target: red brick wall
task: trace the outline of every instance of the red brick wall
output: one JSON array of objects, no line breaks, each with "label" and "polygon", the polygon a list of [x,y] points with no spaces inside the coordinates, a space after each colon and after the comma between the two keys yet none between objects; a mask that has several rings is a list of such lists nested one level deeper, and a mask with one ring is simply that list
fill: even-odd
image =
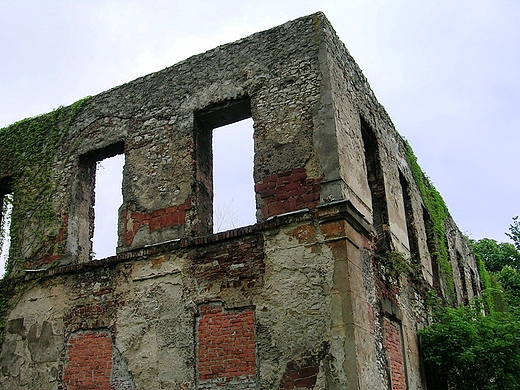
[{"label": "red brick wall", "polygon": [[124,227],[123,234],[123,243],[128,246],[132,244],[134,237],[141,226],[148,226],[150,231],[159,230],[167,227],[184,225],[186,217],[186,211],[191,208],[191,198],[187,198],[183,204],[171,206],[163,209],[158,209],[148,213],[145,213],[137,211],[123,210],[121,214],[122,222]]},{"label": "red brick wall", "polygon": [[407,390],[405,368],[402,345],[400,324],[385,317],[384,322],[385,340],[384,345],[387,352],[390,365],[390,371],[392,390]]},{"label": "red brick wall", "polygon": [[193,253],[191,257],[192,262],[190,273],[196,278],[198,285],[202,288],[207,287],[216,282],[231,286],[241,284],[252,287],[258,283],[262,274],[264,273],[264,247],[262,235],[255,235],[236,239],[221,241],[215,244],[202,246]]},{"label": "red brick wall", "polygon": [[282,390],[303,389],[313,389],[316,384],[322,361],[329,356],[330,344],[327,342],[322,342],[319,348],[313,351],[308,351],[305,353],[298,359],[287,362],[285,372],[284,372],[279,384],[278,389]]},{"label": "red brick wall", "polygon": [[67,353],[63,377],[64,389],[69,390],[81,389],[82,390],[111,390],[110,382],[112,366],[112,342],[109,332],[103,332],[85,331],[74,334],[69,340],[67,347]]},{"label": "red brick wall", "polygon": [[256,376],[256,353],[253,310],[232,311],[226,312],[221,305],[209,305],[200,307],[200,315],[197,332],[198,336],[198,362],[197,366],[199,383],[199,389],[222,387],[232,384],[237,388],[255,388]]},{"label": "red brick wall", "polygon": [[289,171],[270,175],[263,178],[261,182],[255,185],[255,190],[260,196],[263,201],[262,208],[262,213],[264,218],[289,212],[305,208],[313,208],[317,206],[320,197],[321,185],[321,178],[315,179],[308,178],[305,168],[296,168]]},{"label": "red brick wall", "polygon": [[286,372],[283,376],[280,384],[278,389],[283,389],[290,390],[300,388],[312,388],[315,386],[319,369],[313,366],[309,366],[299,369],[294,369]]}]

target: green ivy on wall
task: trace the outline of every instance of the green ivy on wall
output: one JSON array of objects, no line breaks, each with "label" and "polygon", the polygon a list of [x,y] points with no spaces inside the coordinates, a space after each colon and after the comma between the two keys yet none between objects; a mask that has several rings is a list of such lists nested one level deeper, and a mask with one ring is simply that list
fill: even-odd
[{"label": "green ivy on wall", "polygon": [[435,256],[439,265],[441,276],[446,285],[448,299],[454,303],[456,298],[454,287],[453,272],[449,256],[445,230],[445,222],[449,215],[448,209],[442,197],[426,174],[422,170],[419,165],[416,157],[409,143],[405,139],[406,151],[406,159],[411,169],[413,176],[422,196],[423,201],[432,221],[436,238],[436,246],[437,252],[430,255]]},{"label": "green ivy on wall", "polygon": [[[38,223],[43,223],[52,230],[59,228],[62,222],[52,206],[53,197],[57,186],[56,180],[52,180],[52,166],[64,138],[81,109],[90,98],[86,97],[67,107],[60,107],[49,113],[32,118],[22,120],[0,130],[0,150],[2,154],[3,174],[7,173],[12,178],[13,210],[10,230],[11,246],[10,257],[6,270],[7,274],[12,270],[14,262],[22,261],[21,242],[27,247],[27,242],[37,242],[42,239],[42,233],[49,230],[42,230]],[[0,229],[4,232],[4,225],[7,221],[4,217],[0,223]],[[0,237],[0,246],[3,242],[3,237]]]}]

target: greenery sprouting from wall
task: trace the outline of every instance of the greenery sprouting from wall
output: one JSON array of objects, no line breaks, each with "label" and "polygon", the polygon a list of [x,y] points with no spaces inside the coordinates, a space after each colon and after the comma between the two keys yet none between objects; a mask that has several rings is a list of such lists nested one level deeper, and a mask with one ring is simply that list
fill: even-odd
[{"label": "greenery sprouting from wall", "polygon": [[439,299],[433,296],[429,303],[433,313],[433,323],[418,332],[421,338],[422,353],[427,371],[428,388],[437,389],[467,390],[471,389],[505,390],[520,389],[520,249],[520,235],[514,235],[515,228],[518,232],[518,218],[514,217],[508,236],[513,239],[514,243],[499,243],[494,240],[486,238],[477,241],[468,239],[477,260],[483,290],[481,296],[473,299],[469,305],[455,308],[443,305]]},{"label": "greenery sprouting from wall", "polygon": [[[34,232],[41,231],[34,225],[36,221],[42,221],[52,231],[57,231],[62,222],[51,205],[55,193],[57,182],[52,176],[52,165],[63,140],[84,104],[88,101],[88,97],[82,99],[68,107],[60,107],[49,113],[32,118],[22,120],[0,130],[0,150],[2,154],[2,168],[0,173],[8,175],[12,180],[13,207],[10,230],[11,248],[9,262],[6,268],[7,273],[12,270],[14,262],[22,261],[26,253],[22,253],[21,242],[26,247],[32,247],[26,243],[36,242],[42,238]],[[0,236],[0,246],[3,241]],[[4,218],[1,224],[6,222]]]},{"label": "greenery sprouting from wall", "polygon": [[450,261],[446,239],[445,228],[445,222],[449,215],[448,209],[442,197],[426,174],[422,170],[419,165],[416,157],[409,143],[405,140],[406,150],[406,159],[411,169],[413,176],[422,196],[423,201],[432,221],[435,234],[437,252],[430,254],[436,257],[440,270],[442,279],[444,281],[448,299],[455,304],[456,298],[454,287],[453,272]]}]

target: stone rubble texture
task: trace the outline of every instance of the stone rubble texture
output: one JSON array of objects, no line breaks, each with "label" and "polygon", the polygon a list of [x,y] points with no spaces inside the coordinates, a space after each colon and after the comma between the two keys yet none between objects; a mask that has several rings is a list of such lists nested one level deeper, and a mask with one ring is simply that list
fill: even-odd
[{"label": "stone rubble texture", "polygon": [[[406,159],[406,147],[383,107],[379,104],[362,73],[323,14],[317,13],[214,49],[88,99],[70,126],[54,158],[50,180],[57,184],[51,205],[60,225],[35,220],[11,247],[11,273],[5,278],[18,286],[9,303],[2,342],[0,388],[9,389],[377,389],[425,389],[416,330],[428,324],[427,291],[435,290],[446,299],[449,280],[439,275],[428,240],[427,211]],[[252,116],[254,123],[254,176],[258,224],[212,234],[211,128]],[[123,201],[119,213],[117,256],[91,261],[93,163],[99,159],[124,152]],[[461,303],[479,293],[478,271],[473,255],[451,217],[445,221],[456,303]],[[419,261],[418,275],[388,273],[388,259],[378,251],[379,239],[385,239],[388,250]],[[375,160],[382,168],[378,191],[386,197],[382,202],[374,197],[363,131],[375,140]],[[0,181],[20,180],[11,156],[1,152]],[[13,219],[23,218],[27,211],[15,190]],[[378,209],[384,210],[384,225],[375,222]]]}]

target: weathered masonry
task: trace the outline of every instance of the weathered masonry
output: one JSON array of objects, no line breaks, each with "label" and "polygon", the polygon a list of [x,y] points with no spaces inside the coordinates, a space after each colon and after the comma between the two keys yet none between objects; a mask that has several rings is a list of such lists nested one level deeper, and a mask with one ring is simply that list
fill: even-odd
[{"label": "weathered masonry", "polygon": [[[425,389],[416,331],[430,320],[426,299],[430,291],[453,303],[463,303],[479,293],[480,283],[475,261],[463,237],[416,163],[415,158],[374,96],[365,78],[323,14],[317,13],[197,55],[171,67],[45,115],[19,122],[0,131],[0,192],[13,196],[9,273],[2,282],[4,326],[2,340],[0,388],[11,389]],[[258,223],[214,234],[212,230],[213,175],[211,134],[215,128],[249,117],[254,121],[254,177]],[[122,153],[125,159],[116,256],[91,260],[91,239],[96,217],[93,213],[96,161]]]}]

